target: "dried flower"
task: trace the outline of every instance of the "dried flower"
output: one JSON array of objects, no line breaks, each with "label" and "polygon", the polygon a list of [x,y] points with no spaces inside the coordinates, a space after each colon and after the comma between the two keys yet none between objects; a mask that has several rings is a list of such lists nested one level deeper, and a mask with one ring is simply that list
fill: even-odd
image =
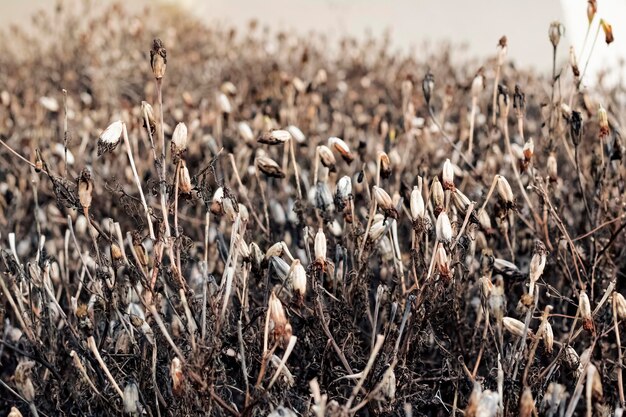
[{"label": "dried flower", "polygon": [[272,290],[269,301],[269,315],[270,319],[273,324],[273,329],[274,337],[282,340],[285,345],[289,340],[292,334],[291,325],[290,325],[286,316],[284,308],[279,298],[275,294]]},{"label": "dried flower", "polygon": [[498,65],[501,66],[503,65],[507,54],[508,45],[507,44],[507,38],[506,36],[502,36],[499,40],[498,45]]},{"label": "dried flower", "polygon": [[551,354],[553,351],[554,336],[552,327],[548,321],[546,321],[541,335],[545,348],[545,350],[547,354]]},{"label": "dried flower", "polygon": [[532,137],[525,142],[523,149],[523,154],[526,162],[530,162],[534,154],[534,142]]},{"label": "dried flower", "polygon": [[497,179],[497,190],[500,197],[504,202],[510,205],[514,203],[514,198],[512,190],[509,183],[504,176],[498,174]]},{"label": "dried flower", "polygon": [[303,143],[307,140],[304,134],[297,126],[291,125],[287,128],[288,131],[291,135],[294,140],[298,143]]},{"label": "dried flower", "polygon": [[521,417],[531,417],[535,408],[535,403],[532,394],[531,389],[527,386],[524,390],[520,399],[519,414],[517,414]]},{"label": "dried flower", "polygon": [[535,284],[543,273],[545,267],[546,259],[546,250],[545,246],[541,241],[537,240],[535,244],[534,252],[530,264],[530,271],[529,275],[530,281],[530,289],[529,293],[533,295],[533,289]]},{"label": "dried flower", "polygon": [[388,224],[387,223],[382,215],[378,215],[379,217],[375,217],[374,221],[370,227],[368,238],[371,242],[375,242],[383,236],[387,229]]},{"label": "dried flower", "polygon": [[327,247],[327,243],[325,234],[322,228],[319,228],[315,236],[314,251],[316,261],[323,261],[326,259]]},{"label": "dried flower", "polygon": [[170,367],[170,376],[172,380],[172,388],[175,395],[182,395],[184,377],[182,369],[182,365],[181,361],[178,357],[174,357],[171,362]]},{"label": "dried flower", "polygon": [[569,59],[570,67],[572,68],[572,72],[574,76],[574,77],[578,78],[580,76],[580,72],[578,66],[577,60],[574,47],[570,45],[569,55]]},{"label": "dried flower", "polygon": [[35,364],[33,361],[21,360],[15,368],[15,372],[13,377],[15,385],[22,396],[26,401],[31,402],[35,399],[35,390],[30,375],[31,371]]},{"label": "dried flower", "polygon": [[442,211],[439,215],[436,222],[436,231],[437,237],[440,242],[450,243],[452,236],[452,230],[450,221],[448,216],[446,212]]},{"label": "dried flower", "polygon": [[435,176],[433,179],[431,186],[431,190],[432,202],[435,209],[435,213],[437,216],[442,209],[443,211],[445,197],[443,188],[438,178]]},{"label": "dried flower", "polygon": [[617,316],[618,320],[622,320],[626,319],[626,298],[620,293],[616,291],[613,294],[613,301],[615,304]]},{"label": "dried flower", "polygon": [[[146,101],[142,101],[142,118],[141,116],[143,126],[152,134],[156,131],[157,122],[154,113],[153,107]],[[146,117],[148,125],[146,124]]]},{"label": "dried flower", "polygon": [[78,179],[78,194],[80,203],[84,210],[87,210],[91,206],[92,198],[93,186],[93,182],[91,179],[91,172],[86,168],[82,170],[80,175]]},{"label": "dried flower", "polygon": [[184,160],[181,160],[181,163],[179,171],[179,188],[181,193],[187,194],[192,191],[192,187],[190,175],[188,169]]},{"label": "dried flower", "polygon": [[597,401],[601,401],[603,396],[603,392],[602,379],[598,370],[593,363],[589,363],[587,370],[587,388],[586,386],[588,396]]},{"label": "dried flower", "polygon": [[377,186],[373,186],[373,195],[379,208],[384,212],[386,216],[397,219],[398,215],[397,211],[394,206],[391,198],[387,192],[383,189]]},{"label": "dried flower", "polygon": [[564,31],[564,27],[561,23],[557,21],[553,21],[550,25],[549,30],[549,37],[550,41],[555,49],[556,49],[560,41],[560,39]]},{"label": "dried flower", "polygon": [[548,175],[551,181],[557,181],[558,177],[557,166],[557,161],[556,156],[554,152],[551,152],[547,160],[547,169]]},{"label": "dried flower", "polygon": [[390,159],[387,153],[383,152],[380,152],[379,154],[380,172],[380,176],[385,179],[390,177],[392,172]]},{"label": "dried flower", "polygon": [[[504,317],[503,322],[504,328],[512,334],[518,337],[523,337],[525,325],[521,321],[511,317]],[[528,328],[528,335],[532,337],[532,331]]]},{"label": "dried flower", "polygon": [[349,148],[347,144],[341,139],[337,137],[329,137],[328,142],[328,147],[335,150],[339,153],[346,163],[350,164],[354,159],[354,157]]},{"label": "dried flower", "polygon": [[454,169],[449,159],[446,159],[443,166],[442,175],[443,185],[444,189],[449,190],[454,190]]},{"label": "dried flower", "polygon": [[299,259],[295,259],[292,263],[289,271],[288,276],[292,284],[292,288],[298,295],[299,298],[303,298],[306,293],[306,272]]},{"label": "dried flower", "polygon": [[332,152],[328,147],[324,145],[319,145],[318,149],[320,160],[325,167],[334,172],[336,168],[336,161],[335,157]]},{"label": "dried flower", "polygon": [[352,193],[352,184],[350,176],[342,176],[337,183],[336,194],[337,199],[343,201],[350,197]]},{"label": "dried flower", "polygon": [[589,24],[590,26],[597,12],[597,1],[595,0],[588,0],[587,11],[587,15]]},{"label": "dried flower", "polygon": [[428,71],[423,80],[422,84],[422,88],[426,103],[428,105],[430,104],[431,96],[432,92],[433,94],[434,86],[435,82],[433,74],[429,71]]},{"label": "dried flower", "polygon": [[579,296],[579,312],[581,317],[583,321],[583,326],[586,330],[590,331],[594,328],[592,316],[592,312],[589,299],[585,291],[581,290]]},{"label": "dried flower", "polygon": [[291,134],[286,130],[273,130],[268,132],[263,133],[257,140],[260,143],[271,145],[283,144],[291,139]]},{"label": "dried flower", "polygon": [[211,202],[210,209],[211,213],[216,214],[214,215],[219,215],[223,214],[224,210],[223,204],[224,196],[224,187],[218,187],[214,193]]},{"label": "dried flower", "polygon": [[187,147],[187,138],[188,132],[185,123],[180,122],[175,128],[172,136],[171,149],[172,154],[179,156],[183,152],[184,152]]},{"label": "dried flower", "polygon": [[600,24],[604,32],[605,36],[605,41],[607,45],[611,44],[614,40],[614,37],[611,25],[603,19],[600,19]]},{"label": "dried flower", "polygon": [[607,111],[602,107],[604,106],[600,105],[598,111],[598,120],[600,131],[600,138],[604,138],[608,136],[609,134],[609,127],[608,116]]},{"label": "dried flower", "polygon": [[471,93],[472,97],[478,97],[480,93],[484,90],[484,79],[483,74],[479,72],[475,77],[472,82],[471,87]]},{"label": "dried flower", "polygon": [[139,403],[139,398],[137,385],[132,381],[125,386],[123,394],[123,404],[125,413],[136,413],[138,410],[137,404]]},{"label": "dried flower", "polygon": [[448,255],[442,243],[437,244],[437,249],[435,253],[435,264],[441,276],[445,279],[450,278],[450,266],[449,262]]},{"label": "dried flower", "polygon": [[573,143],[576,147],[581,143],[583,130],[583,122],[581,113],[577,111],[573,110],[571,113],[570,122],[570,131]]},{"label": "dried flower", "polygon": [[152,48],[150,52],[151,61],[151,65],[153,73],[156,79],[159,80],[163,78],[165,74],[167,61],[166,50],[163,43],[159,38],[154,38]]},{"label": "dried flower", "polygon": [[396,377],[393,368],[389,367],[383,374],[382,379],[380,383],[381,388],[380,391],[382,395],[384,400],[393,401],[395,397],[396,389]]},{"label": "dried flower", "polygon": [[410,208],[412,220],[415,222],[424,217],[425,213],[425,205],[424,200],[420,191],[417,186],[414,186],[410,196]]},{"label": "dried flower", "polygon": [[23,417],[22,413],[15,407],[11,407],[11,409],[7,417]]},{"label": "dried flower", "polygon": [[259,169],[262,172],[266,175],[270,177],[279,178],[284,178],[285,174],[280,167],[277,162],[268,157],[264,156],[257,156],[256,161],[256,165]]},{"label": "dried flower", "polygon": [[122,136],[123,126],[122,122],[119,120],[110,124],[101,134],[98,140],[97,148],[98,147],[97,155],[100,156],[105,153],[113,152],[118,145]]},{"label": "dried flower", "polygon": [[247,122],[239,122],[237,126],[237,128],[239,135],[243,138],[246,143],[251,143],[254,139],[254,135],[251,128],[250,127]]},{"label": "dried flower", "polygon": [[222,114],[230,114],[232,111],[232,107],[229,98],[223,93],[219,93],[217,96],[217,100],[218,108]]}]

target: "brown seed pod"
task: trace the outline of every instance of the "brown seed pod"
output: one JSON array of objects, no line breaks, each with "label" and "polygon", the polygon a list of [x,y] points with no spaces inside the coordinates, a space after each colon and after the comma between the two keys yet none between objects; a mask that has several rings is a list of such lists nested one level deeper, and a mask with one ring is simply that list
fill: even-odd
[{"label": "brown seed pod", "polygon": [[163,78],[165,74],[167,61],[167,57],[166,50],[163,43],[158,37],[153,40],[152,49],[150,50],[151,64],[152,70],[154,75],[157,80],[159,80]]},{"label": "brown seed pod", "polygon": [[77,181],[78,185],[78,194],[80,203],[84,210],[88,210],[92,202],[93,182],[91,179],[91,173],[86,167],[80,174]]},{"label": "brown seed pod", "polygon": [[258,156],[256,159],[256,165],[260,171],[264,173],[267,176],[277,178],[284,178],[285,174],[280,167],[277,162],[268,157],[264,156]]},{"label": "brown seed pod", "polygon": [[122,136],[123,126],[122,122],[119,120],[110,124],[101,134],[98,140],[97,147],[98,148],[97,153],[98,157],[105,153],[109,153],[116,149],[120,142],[121,136]]}]

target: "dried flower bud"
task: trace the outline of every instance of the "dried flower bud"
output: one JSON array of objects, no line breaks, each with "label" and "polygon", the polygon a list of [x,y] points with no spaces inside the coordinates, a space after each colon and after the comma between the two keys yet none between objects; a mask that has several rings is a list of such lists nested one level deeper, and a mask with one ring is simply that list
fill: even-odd
[{"label": "dried flower bud", "polygon": [[37,147],[36,151],[35,170],[38,173],[42,171],[43,167],[43,159],[42,159],[40,150]]},{"label": "dried flower bud", "polygon": [[605,34],[605,41],[607,45],[608,45],[614,41],[614,37],[611,25],[603,19],[601,19],[600,23]]},{"label": "dried flower bud", "polygon": [[443,166],[442,175],[443,185],[444,189],[449,190],[454,190],[454,169],[449,159],[446,159]]},{"label": "dried flower bud", "polygon": [[156,38],[153,42],[152,48],[150,52],[152,70],[155,77],[158,80],[162,79],[165,74],[167,61],[166,50],[163,43],[160,39]]},{"label": "dried flower bud", "polygon": [[497,190],[500,197],[505,203],[510,204],[514,204],[514,198],[512,190],[509,183],[504,176],[498,174],[497,179]]},{"label": "dried flower bud", "polygon": [[267,176],[277,178],[284,178],[285,174],[280,167],[277,162],[268,157],[264,156],[257,156],[256,161],[256,165],[260,171],[264,173]]},{"label": "dried flower bud", "polygon": [[302,131],[296,126],[292,125],[289,125],[287,129],[288,131],[291,135],[294,140],[298,143],[303,143],[306,141],[306,137]]},{"label": "dried flower bud", "polygon": [[346,163],[350,164],[354,160],[354,156],[351,152],[347,144],[341,139],[337,137],[329,137],[328,142],[328,147],[333,149],[339,153]]},{"label": "dried flower bud", "polygon": [[111,259],[114,261],[118,261],[122,259],[123,257],[123,253],[118,245],[114,243],[111,243],[110,250]]},{"label": "dried flower bud", "polygon": [[323,261],[326,259],[327,247],[327,243],[325,234],[322,228],[319,228],[316,234],[315,238],[314,249],[315,259],[318,261]]},{"label": "dried flower bud", "polygon": [[513,105],[516,112],[516,116],[521,119],[524,115],[526,102],[525,101],[525,94],[517,83],[515,86],[515,90],[513,98]]},{"label": "dried flower bud", "polygon": [[564,31],[564,27],[561,23],[557,21],[553,21],[550,25],[549,30],[549,37],[550,41],[555,49],[556,49],[560,41],[560,39]]},{"label": "dried flower bud", "polygon": [[344,176],[337,181],[336,195],[337,199],[343,201],[350,197],[352,193],[352,184],[350,176]]},{"label": "dried flower bud", "polygon": [[100,156],[105,153],[113,152],[120,142],[123,130],[123,123],[119,120],[110,124],[101,134],[98,140],[97,146],[98,148],[97,155]]},{"label": "dried flower bud", "polygon": [[532,394],[531,389],[527,386],[524,390],[520,399],[519,414],[517,414],[521,417],[531,417],[535,408],[535,403]]},{"label": "dried flower bud", "polygon": [[381,389],[380,390],[384,400],[393,401],[395,397],[396,389],[396,377],[393,368],[389,367],[385,372],[382,377],[380,384]]},{"label": "dried flower bud", "polygon": [[440,243],[437,247],[435,254],[435,264],[442,278],[446,279],[450,277],[450,268],[449,259],[446,251],[444,246]]},{"label": "dried flower bud", "polygon": [[391,163],[390,159],[387,153],[383,152],[380,152],[379,155],[380,169],[380,173],[381,177],[385,179],[390,177],[392,172]]},{"label": "dried flower bud", "polygon": [[391,198],[387,192],[383,189],[377,186],[373,186],[373,195],[379,208],[389,217],[397,219],[398,214],[394,206]]},{"label": "dried flower bud", "polygon": [[600,105],[598,111],[598,120],[600,131],[600,138],[604,138],[608,136],[609,134],[609,130],[608,115],[606,111],[603,107],[604,106]]},{"label": "dried flower bud", "polygon": [[471,203],[472,203],[466,195],[456,188],[452,194],[452,200],[455,207],[462,213],[466,213]]},{"label": "dried flower bud", "polygon": [[11,410],[7,416],[8,417],[23,417],[22,413],[15,407],[11,407]]},{"label": "dried flower bud", "polygon": [[82,171],[78,179],[78,190],[79,200],[81,205],[83,209],[87,209],[91,206],[92,198],[93,186],[93,182],[91,179],[91,172],[86,168],[82,170]]},{"label": "dried flower bud", "polygon": [[547,169],[548,175],[551,181],[557,181],[558,177],[557,162],[556,156],[554,152],[551,152],[547,160]]},{"label": "dried flower bud", "polygon": [[336,160],[334,155],[330,149],[324,145],[320,145],[318,148],[319,156],[320,160],[325,167],[334,172],[336,168]]},{"label": "dried flower bud", "polygon": [[436,231],[437,237],[440,242],[450,243],[452,239],[452,229],[450,221],[448,216],[446,212],[442,211],[439,215],[436,222]]},{"label": "dried flower bud", "polygon": [[577,111],[573,110],[571,113],[570,122],[570,131],[573,143],[576,147],[581,143],[583,130],[583,122],[581,113]]},{"label": "dried flower bud", "polygon": [[530,162],[534,154],[534,142],[532,137],[525,142],[523,149],[523,154],[526,162]]},{"label": "dried flower bud", "polygon": [[541,335],[545,348],[545,350],[547,354],[551,354],[553,351],[554,336],[552,327],[548,321],[546,321]]},{"label": "dried flower bud", "polygon": [[174,357],[171,362],[170,367],[170,376],[172,380],[172,388],[175,395],[182,395],[184,377],[182,369],[182,365],[181,361],[178,357]]},{"label": "dried flower bud", "polygon": [[593,326],[592,312],[589,298],[584,290],[579,293],[579,312],[581,317],[583,321],[583,326],[585,329],[590,331],[593,330],[594,324]]},{"label": "dried flower bud", "polygon": [[426,103],[428,105],[430,104],[431,96],[433,92],[435,82],[433,74],[429,71],[423,80],[422,84],[422,88]]},{"label": "dried flower bud", "polygon": [[375,219],[370,227],[368,238],[371,242],[375,242],[383,236],[387,229],[388,224],[387,223],[382,215],[378,215],[381,217]]},{"label": "dried flower bud", "polygon": [[123,394],[123,400],[124,412],[129,414],[136,413],[138,410],[137,404],[139,403],[139,398],[137,385],[132,381],[125,386]]},{"label": "dried flower bud", "polygon": [[508,118],[510,106],[509,96],[508,89],[504,84],[498,84],[498,109],[501,117],[505,120]]},{"label": "dried flower bud", "polygon": [[[155,117],[153,108],[148,102],[142,101],[142,114],[141,118],[143,126],[153,135],[156,130],[157,122]],[[146,117],[147,119],[147,125],[146,122]]]},{"label": "dried flower bud", "polygon": [[214,193],[211,201],[210,210],[214,215],[219,215],[223,214],[224,210],[223,204],[224,196],[224,187],[218,187]]},{"label": "dried flower bud", "polygon": [[491,219],[488,213],[484,210],[479,210],[478,215],[478,219],[480,224],[485,231],[489,232],[492,228],[492,226]]},{"label": "dried flower bud", "polygon": [[228,97],[223,93],[219,93],[217,96],[217,102],[219,111],[223,114],[230,114],[232,111],[232,106]]},{"label": "dried flower bud", "polygon": [[[524,330],[525,324],[519,320],[509,317],[504,317],[503,322],[504,328],[512,334],[518,337],[523,337]],[[532,331],[528,328],[528,335],[532,337]]]},{"label": "dried flower bud", "polygon": [[445,197],[443,188],[438,178],[434,177],[432,182],[431,187],[432,202],[435,209],[435,213],[438,214],[443,209],[444,205],[444,201]]},{"label": "dried flower bud", "polygon": [[480,73],[475,76],[475,77],[472,82],[471,87],[471,93],[472,97],[477,98],[479,95],[484,89],[484,79],[483,75]]},{"label": "dried flower bud", "polygon": [[502,36],[499,40],[498,45],[498,54],[497,56],[498,66],[502,66],[503,65],[506,58],[508,46],[507,43],[507,38],[506,36]]},{"label": "dried flower bud", "polygon": [[35,363],[31,361],[27,361],[21,360],[18,364],[15,369],[14,377],[13,377],[15,385],[22,396],[26,401],[31,402],[35,399],[35,390],[30,375],[31,371],[35,364]]},{"label": "dried flower bud", "polygon": [[578,66],[577,60],[574,47],[570,45],[569,57],[569,61],[572,72],[575,78],[577,78],[580,76],[580,72]]},{"label": "dried flower bud", "polygon": [[187,141],[188,131],[185,123],[182,122],[177,124],[174,130],[172,137],[171,147],[171,151],[173,155],[179,155],[184,152],[187,147]]},{"label": "dried flower bud", "polygon": [[192,187],[190,175],[188,169],[184,160],[182,160],[181,163],[179,173],[179,189],[181,193],[186,194],[190,193],[192,191]]},{"label": "dried flower bud", "polygon": [[597,12],[597,1],[595,0],[588,0],[587,11],[587,15],[589,24],[590,26]]},{"label": "dried flower bud", "polygon": [[597,402],[601,401],[603,396],[603,392],[602,379],[600,374],[597,368],[593,363],[589,363],[587,370],[587,381],[586,383],[587,395]]},{"label": "dried flower bud", "polygon": [[616,311],[618,320],[622,320],[626,319],[626,298],[620,293],[616,291],[613,294],[613,301],[615,304]]},{"label": "dried flower bud", "polygon": [[295,291],[299,298],[303,298],[306,293],[306,272],[299,259],[295,259],[292,263],[289,272],[288,276],[291,281],[293,290]]},{"label": "dried flower bud", "polygon": [[425,214],[425,205],[424,200],[420,191],[417,186],[414,186],[410,197],[410,208],[412,220],[415,222],[423,218]]},{"label": "dried flower bud", "polygon": [[254,135],[248,123],[244,122],[239,122],[237,126],[237,129],[239,134],[243,139],[246,143],[251,143],[254,139]]},{"label": "dried flower bud", "polygon": [[281,241],[274,244],[268,248],[268,249],[265,254],[265,259],[267,260],[273,257],[281,257],[285,251],[285,242]]},{"label": "dried flower bud", "polygon": [[273,130],[268,132],[263,133],[257,140],[260,143],[271,145],[283,144],[291,139],[291,134],[286,130]]},{"label": "dried flower bud", "polygon": [[269,315],[270,319],[273,324],[273,332],[275,337],[287,342],[291,336],[291,327],[286,316],[284,308],[279,298],[275,294],[273,290],[270,296],[268,308],[269,308]]},{"label": "dried flower bud", "polygon": [[534,294],[532,290],[535,284],[543,273],[545,267],[546,259],[546,250],[545,246],[541,241],[537,240],[535,243],[534,253],[531,259],[529,276],[530,282],[530,294]]}]

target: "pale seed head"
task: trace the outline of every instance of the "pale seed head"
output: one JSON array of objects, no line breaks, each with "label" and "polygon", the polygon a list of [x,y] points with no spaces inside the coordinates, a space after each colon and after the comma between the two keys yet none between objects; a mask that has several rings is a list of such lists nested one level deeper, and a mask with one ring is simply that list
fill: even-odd
[{"label": "pale seed head", "polygon": [[449,159],[444,162],[442,173],[443,185],[444,189],[454,189],[454,169]]},{"label": "pale seed head", "polygon": [[276,129],[278,130],[274,130],[267,132],[265,132],[256,140],[260,143],[271,145],[276,145],[285,143],[291,139],[291,134],[286,130],[280,130]]},{"label": "pale seed head", "polygon": [[277,178],[282,178],[286,177],[284,173],[277,162],[270,158],[265,156],[257,156],[256,161],[256,165],[260,171],[264,173],[267,176]]},{"label": "pale seed head", "polygon": [[170,376],[172,380],[172,387],[174,394],[179,395],[183,394],[182,393],[184,376],[183,373],[181,360],[177,357],[174,357],[171,362],[170,367]]},{"label": "pale seed head", "polygon": [[341,139],[337,137],[329,137],[328,142],[328,147],[338,152],[345,161],[349,164],[355,159],[351,152],[347,144]]},{"label": "pale seed head", "polygon": [[165,74],[166,69],[167,59],[166,50],[163,43],[160,39],[156,38],[153,42],[152,48],[150,52],[151,60],[151,65],[155,78],[158,80],[162,79]]},{"label": "pale seed head", "polygon": [[302,131],[296,126],[293,125],[289,125],[287,129],[288,131],[296,142],[301,144],[305,142],[306,141],[306,137]]},{"label": "pale seed head", "polygon": [[335,171],[336,160],[334,155],[328,146],[323,145],[318,146],[319,152],[319,156],[320,160],[325,167],[330,169],[331,171]]},{"label": "pale seed head", "polygon": [[192,191],[192,185],[190,176],[189,171],[184,160],[181,161],[179,176],[179,189],[181,193],[187,194]]},{"label": "pale seed head", "polygon": [[352,184],[350,176],[342,176],[337,183],[336,194],[337,198],[343,201],[347,199],[352,193]]},{"label": "pale seed head", "polygon": [[542,338],[545,347],[546,353],[551,354],[553,350],[554,336],[552,327],[548,321],[546,321],[543,330],[542,334]]},{"label": "pale seed head", "polygon": [[555,49],[558,45],[561,37],[563,33],[563,26],[560,22],[556,21],[554,21],[550,24],[549,31],[549,39]]},{"label": "pale seed head", "polygon": [[119,120],[110,124],[101,134],[98,140],[98,144],[97,145],[98,149],[97,153],[100,157],[102,154],[112,152],[117,147],[120,142],[123,130],[123,123]]},{"label": "pale seed head", "polygon": [[382,237],[387,229],[387,222],[384,220],[384,216],[380,215],[380,217],[375,219],[370,227],[368,238],[370,241],[375,242]]},{"label": "pale seed head", "polygon": [[[514,318],[510,317],[504,317],[502,322],[505,329],[515,336],[519,337],[523,337],[523,334],[525,326],[523,322]],[[528,328],[528,335],[532,335],[532,331]]]},{"label": "pale seed head", "polygon": [[432,202],[434,207],[436,211],[438,210],[442,210],[444,206],[444,201],[445,197],[443,188],[439,179],[435,176],[433,179],[431,186]]},{"label": "pale seed head", "polygon": [[484,79],[482,74],[478,74],[473,80],[472,82],[471,89],[471,93],[473,97],[478,97],[481,92],[483,91],[484,87]]},{"label": "pale seed head", "polygon": [[579,311],[582,319],[585,320],[591,320],[592,318],[592,312],[589,299],[588,296],[584,290],[580,292],[579,297]]},{"label": "pale seed head", "polygon": [[123,394],[123,398],[124,412],[127,413],[137,413],[138,409],[137,405],[139,401],[138,389],[136,384],[134,382],[130,382],[125,386]]},{"label": "pale seed head", "polygon": [[556,181],[558,178],[558,174],[557,161],[556,156],[554,152],[551,152],[547,160],[547,172],[549,177],[551,181]]},{"label": "pale seed head", "polygon": [[617,316],[618,320],[622,320],[626,319],[626,298],[620,293],[616,291],[615,291],[613,295],[613,301],[615,304]]},{"label": "pale seed head", "polygon": [[600,138],[608,137],[609,133],[609,127],[608,116],[607,112],[602,105],[600,105],[598,111],[598,121],[600,129]]},{"label": "pale seed head", "polygon": [[498,174],[497,181],[497,190],[500,197],[505,203],[510,204],[514,203],[514,198],[513,193],[511,187],[509,183],[504,176]]},{"label": "pale seed head", "polygon": [[410,198],[410,208],[412,220],[415,222],[416,221],[423,218],[425,214],[425,205],[424,200],[420,191],[417,186],[414,186]]},{"label": "pale seed head", "polygon": [[442,211],[439,215],[436,222],[436,231],[437,237],[440,242],[450,243],[452,239],[452,229],[450,221],[448,216],[446,212]]},{"label": "pale seed head", "polygon": [[380,174],[382,178],[387,178],[391,175],[392,171],[392,168],[391,161],[387,153],[383,152],[379,152],[380,170]]},{"label": "pale seed head", "polygon": [[187,146],[187,141],[188,131],[185,123],[182,122],[177,124],[175,128],[172,137],[171,148],[173,155],[179,155],[186,150]]},{"label": "pale seed head", "polygon": [[244,122],[239,122],[237,126],[237,129],[239,134],[243,139],[246,143],[251,143],[254,139],[254,135],[252,130],[248,123]]},{"label": "pale seed head", "polygon": [[325,234],[322,228],[319,228],[316,234],[315,238],[314,249],[315,259],[319,261],[323,261],[326,259],[327,247],[327,243]]},{"label": "pale seed head", "polygon": [[305,269],[299,260],[295,259],[292,263],[289,273],[289,277],[291,281],[293,290],[302,298],[306,293],[306,273]]}]

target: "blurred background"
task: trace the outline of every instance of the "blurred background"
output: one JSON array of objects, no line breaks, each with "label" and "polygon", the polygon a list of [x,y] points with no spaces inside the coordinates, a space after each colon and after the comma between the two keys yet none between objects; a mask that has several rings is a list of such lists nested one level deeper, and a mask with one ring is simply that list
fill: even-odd
[{"label": "blurred background", "polygon": [[[436,48],[448,43],[462,48],[453,58],[461,62],[470,57],[479,59],[494,55],[498,38],[505,34],[509,40],[509,56],[518,67],[525,68],[531,67],[548,74],[552,67],[552,48],[547,35],[550,22],[557,20],[565,25],[565,37],[559,48],[559,61],[567,60],[569,45],[574,45],[577,52],[581,50],[588,26],[586,11],[588,0],[527,0],[523,1],[501,0],[446,0],[436,1],[414,0],[154,0],[134,0],[123,5],[133,8],[147,7],[178,8],[185,10],[209,24],[242,28],[253,19],[273,29],[308,33],[312,31],[325,34],[331,40],[346,35],[362,39],[371,36],[379,37],[389,33],[392,47],[416,54],[425,47]],[[593,41],[600,17],[613,24],[615,42],[607,47],[604,41],[604,34],[600,31],[592,59],[589,63],[588,74],[592,75],[604,70],[620,68],[620,76],[610,77],[611,82],[623,82],[623,61],[626,56],[626,43],[623,38],[620,23],[626,22],[626,0],[598,0],[598,13],[589,35],[587,50]],[[2,0],[0,4],[0,22],[3,26],[10,22],[28,26],[32,13],[40,9],[53,10],[57,0],[30,0],[12,1]],[[584,56],[578,60],[581,70],[586,60]],[[589,76],[586,83],[591,83],[595,77]],[[86,0],[64,0],[68,3]],[[115,0],[104,0],[99,3],[113,2]]]}]

